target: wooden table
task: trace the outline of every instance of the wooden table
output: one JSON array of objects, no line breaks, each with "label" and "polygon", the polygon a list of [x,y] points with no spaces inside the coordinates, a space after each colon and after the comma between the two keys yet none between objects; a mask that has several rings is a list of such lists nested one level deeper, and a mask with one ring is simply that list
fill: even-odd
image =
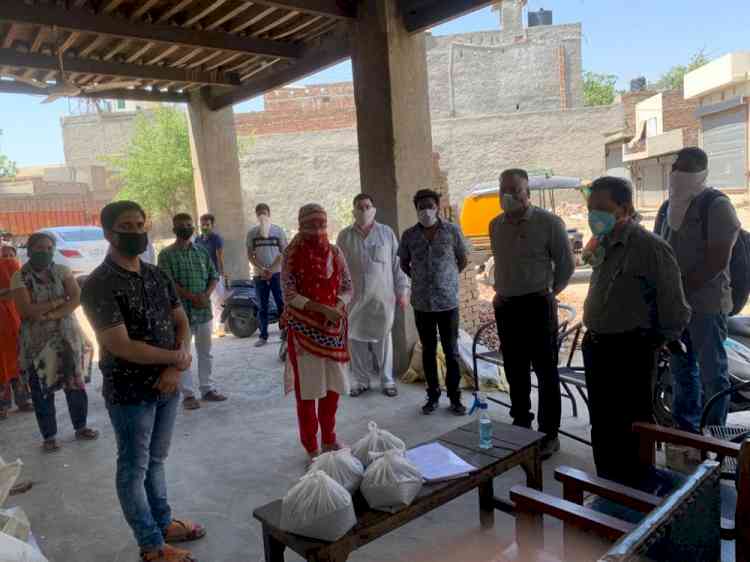
[{"label": "wooden table", "polygon": [[513,514],[513,504],[507,499],[495,497],[492,479],[519,465],[525,472],[528,487],[542,490],[542,469],[539,448],[544,434],[499,422],[493,422],[493,448],[485,450],[478,448],[479,441],[477,423],[473,421],[440,437],[437,441],[452,450],[478,470],[463,478],[435,484],[426,484],[412,504],[393,514],[370,509],[361,494],[357,493],[353,498],[358,521],[354,528],[338,541],[328,542],[305,538],[279,529],[283,502],[278,500],[255,510],[253,516],[262,523],[266,562],[284,562],[284,549],[289,548],[310,562],[345,562],[351,553],[364,545],[473,490],[478,489],[480,522],[483,527],[493,527],[496,508]]}]

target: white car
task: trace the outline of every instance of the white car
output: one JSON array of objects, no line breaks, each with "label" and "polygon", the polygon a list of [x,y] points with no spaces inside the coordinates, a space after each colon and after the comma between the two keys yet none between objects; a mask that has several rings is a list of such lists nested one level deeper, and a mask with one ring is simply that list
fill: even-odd
[{"label": "white car", "polygon": [[[102,228],[95,226],[71,226],[67,227],[56,227],[44,228],[39,230],[53,236],[56,242],[56,250],[54,258],[55,263],[69,267],[76,278],[87,276],[104,260],[109,248],[109,243],[104,237]],[[18,257],[23,262],[27,261],[27,248],[23,245],[18,252]]]}]

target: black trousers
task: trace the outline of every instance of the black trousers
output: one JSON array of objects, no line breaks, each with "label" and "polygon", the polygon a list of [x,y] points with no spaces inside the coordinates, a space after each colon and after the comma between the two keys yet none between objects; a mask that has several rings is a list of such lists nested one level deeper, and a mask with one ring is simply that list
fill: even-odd
[{"label": "black trousers", "polygon": [[438,331],[446,362],[446,386],[449,399],[455,401],[460,399],[460,374],[458,344],[459,312],[457,308],[448,311],[434,312],[414,311],[416,325],[422,346],[423,356],[423,367],[425,374],[428,398],[432,400],[438,400],[441,394],[441,390],[438,377],[437,360],[437,353]]},{"label": "black trousers", "polygon": [[640,465],[638,436],[632,433],[631,427],[634,422],[653,422],[652,386],[657,364],[657,352],[652,338],[640,332],[630,332],[622,334],[604,335],[586,334],[582,347],[589,401],[593,454],[598,476],[629,485],[636,485],[643,479],[643,469]]},{"label": "black trousers", "polygon": [[506,299],[500,306],[494,309],[503,356],[504,368],[510,388],[511,414],[515,425],[530,427],[534,417],[531,408],[531,367],[533,367],[537,377],[539,390],[538,421],[539,430],[549,436],[556,436],[559,430],[561,415],[561,401],[559,380],[557,335],[558,329],[557,306],[554,295],[530,295]]}]

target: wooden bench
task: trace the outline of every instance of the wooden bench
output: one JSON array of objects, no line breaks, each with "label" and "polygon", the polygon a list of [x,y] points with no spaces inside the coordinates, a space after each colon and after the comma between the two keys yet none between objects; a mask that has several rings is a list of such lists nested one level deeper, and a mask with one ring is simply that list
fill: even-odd
[{"label": "wooden bench", "polygon": [[543,434],[531,430],[493,421],[493,448],[485,450],[478,447],[479,438],[476,421],[439,437],[438,441],[478,469],[464,478],[433,484],[426,484],[412,504],[393,514],[370,509],[360,494],[353,496],[358,524],[348,533],[336,542],[326,542],[302,537],[280,529],[282,501],[278,500],[255,510],[254,517],[262,523],[265,555],[266,562],[283,562],[285,549],[289,548],[310,562],[344,562],[352,552],[460,496],[478,489],[480,522],[483,527],[493,527],[495,509],[513,513],[514,505],[506,499],[494,497],[493,479],[518,465],[525,471],[528,489],[542,490],[542,468],[539,450]]},{"label": "wooden bench", "polygon": [[[656,443],[668,443],[699,449],[705,458],[709,452],[717,456],[716,461],[706,460],[666,497],[660,497],[591,475],[576,469],[561,467],[556,470],[555,478],[563,484],[563,499],[520,487],[511,489],[511,497],[519,514],[517,521],[518,546],[524,557],[534,555],[530,552],[542,543],[542,513],[557,518],[564,522],[565,559],[580,560],[572,552],[580,552],[583,542],[581,532],[593,534],[615,544],[601,560],[633,560],[650,559],[689,560],[719,560],[720,539],[735,540],[735,561],[750,562],[750,440],[738,444],[645,423],[637,423],[632,427],[640,436],[641,466],[654,466]],[[583,504],[585,495],[593,495],[632,511],[629,517],[615,517],[609,509],[607,514]],[[733,496],[731,487],[720,483],[720,463],[726,457],[738,458],[737,490]]]}]

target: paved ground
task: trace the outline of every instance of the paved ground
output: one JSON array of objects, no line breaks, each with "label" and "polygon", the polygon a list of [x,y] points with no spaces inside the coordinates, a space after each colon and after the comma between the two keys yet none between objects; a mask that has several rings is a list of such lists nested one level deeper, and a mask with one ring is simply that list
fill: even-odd
[{"label": "paved ground", "polygon": [[[298,443],[293,399],[282,397],[281,366],[276,357],[277,343],[258,351],[251,346],[255,340],[240,340],[230,337],[215,341],[215,373],[220,389],[230,395],[230,401],[179,414],[167,470],[171,502],[176,514],[202,521],[209,529],[208,536],[193,549],[201,562],[254,562],[263,560],[260,528],[251,515],[253,508],[282,496],[303,473],[305,456]],[[102,377],[97,373],[90,387],[90,424],[103,432],[98,443],[76,443],[62,396],[57,395],[62,452],[43,456],[34,415],[13,414],[1,425],[0,453],[7,461],[20,457],[25,464],[24,475],[36,482],[32,492],[12,499],[26,510],[42,546],[52,562],[136,562],[138,552],[116,500],[113,478],[115,455],[114,438],[100,393]],[[445,560],[466,562],[499,560],[500,551],[514,539],[513,518],[498,512],[495,531],[480,532],[475,493],[459,499],[353,554],[352,562]],[[424,391],[419,387],[402,385],[400,397],[392,400],[375,391],[358,398],[342,400],[337,424],[342,440],[351,443],[365,433],[368,420],[373,420],[414,444],[433,438],[469,420],[456,418],[443,409],[428,418],[419,413]],[[559,463],[591,469],[589,449],[563,437],[562,452],[545,464],[545,488],[559,494],[551,472]],[[524,479],[520,469],[497,480],[496,489],[501,494]],[[572,420],[566,405],[564,424],[581,435],[587,435],[586,419]],[[506,409],[494,405],[490,412],[499,420],[508,420]],[[551,529],[552,542],[560,540],[558,531]],[[287,554],[287,560],[299,560],[296,556]]]}]

